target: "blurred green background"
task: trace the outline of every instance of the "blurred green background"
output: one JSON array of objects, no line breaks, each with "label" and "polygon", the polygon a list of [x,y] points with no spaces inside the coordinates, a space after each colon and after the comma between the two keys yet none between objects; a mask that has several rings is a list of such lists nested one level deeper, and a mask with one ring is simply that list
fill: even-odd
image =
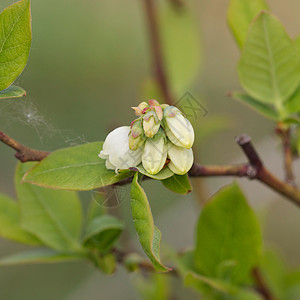
[{"label": "blurred green background", "polygon": [[[0,102],[0,129],[30,147],[46,150],[52,150],[91,141],[103,140],[111,129],[119,125],[129,125],[134,117],[131,107],[154,96],[141,91],[142,87],[151,74],[151,59],[143,3],[137,0],[63,0],[32,0],[33,45],[27,67],[16,83],[27,90],[26,98]],[[237,76],[236,67],[239,57],[239,52],[226,24],[226,12],[229,1],[209,0],[189,0],[186,7],[195,20],[198,42],[201,48],[201,66],[191,85],[175,97],[189,91],[208,111],[208,115],[193,121],[200,135],[215,127],[222,129],[210,136],[197,141],[197,156],[201,163],[218,164],[245,161],[244,157],[234,141],[235,136],[245,132],[250,135],[268,166],[280,176],[282,163],[278,142],[273,133],[274,124],[226,96],[227,92],[240,89]],[[128,275],[121,267],[112,278],[105,276],[86,263],[64,263],[66,264],[7,267],[0,268],[0,299],[14,300],[25,299],[64,299],[68,300],[83,299],[141,299],[134,286],[135,274]],[[183,197],[164,190],[159,182],[148,182],[144,185],[149,197],[156,223],[162,232],[162,240],[179,249],[192,245],[194,237],[194,226],[200,210],[195,195],[203,195],[202,202],[223,184],[233,179],[205,179],[205,189]],[[239,181],[262,221],[267,245],[272,244],[281,251],[291,266],[300,265],[300,212],[289,203],[256,182],[250,182],[245,179]],[[300,2],[296,0],[268,0],[271,10],[283,23],[292,37],[296,37],[300,32]],[[13,156],[13,151],[4,145],[0,145],[0,192],[14,196],[13,175],[16,162]],[[130,219],[129,192],[119,207],[129,229],[132,233],[133,226]],[[4,255],[19,251],[24,247],[1,239],[0,244],[0,254]],[[177,299],[198,299],[194,294],[182,289],[181,283],[176,286],[178,293]],[[82,194],[84,204],[90,199],[92,194],[88,192]],[[131,246],[140,252],[140,247],[134,236]],[[14,1],[2,0],[0,4],[1,10]]]}]

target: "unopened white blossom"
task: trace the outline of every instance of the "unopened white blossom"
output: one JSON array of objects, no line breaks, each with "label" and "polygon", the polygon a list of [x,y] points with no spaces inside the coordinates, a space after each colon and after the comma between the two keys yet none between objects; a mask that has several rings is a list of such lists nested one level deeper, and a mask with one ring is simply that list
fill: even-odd
[{"label": "unopened white blossom", "polygon": [[164,166],[166,162],[167,156],[167,147],[165,133],[164,135],[163,130],[160,130],[160,131],[154,138],[146,140],[142,156],[142,163],[145,170],[150,174],[156,174],[161,171]]},{"label": "unopened white blossom", "polygon": [[160,127],[160,121],[155,111],[149,111],[144,115],[143,120],[143,126],[145,135],[149,138],[151,138],[156,134]]},{"label": "unopened white blossom", "polygon": [[181,147],[187,148],[187,149],[191,148],[194,142],[194,131],[192,126],[188,119],[184,117],[180,110],[173,106],[169,106],[164,109],[164,122],[165,126],[164,127],[167,135],[170,141],[175,145]]},{"label": "unopened white blossom", "polygon": [[180,175],[186,174],[191,168],[192,167],[194,158],[193,157],[193,153],[192,149],[188,149],[181,147],[176,146],[170,143],[168,145],[168,157],[170,160],[168,166],[173,173]]},{"label": "unopened white blossom", "polygon": [[139,165],[142,160],[142,149],[140,148],[134,151],[129,149],[129,140],[130,126],[123,126],[117,128],[108,134],[103,145],[103,150],[100,152],[99,157],[106,160],[106,168],[115,170],[117,172],[121,169],[127,169],[131,167],[135,167]]}]

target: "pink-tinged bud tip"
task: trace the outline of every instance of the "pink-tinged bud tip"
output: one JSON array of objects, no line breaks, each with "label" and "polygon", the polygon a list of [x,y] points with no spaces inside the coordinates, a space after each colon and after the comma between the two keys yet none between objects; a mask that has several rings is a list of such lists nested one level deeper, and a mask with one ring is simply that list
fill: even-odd
[{"label": "pink-tinged bud tip", "polygon": [[163,119],[163,111],[161,107],[159,106],[154,106],[154,109],[160,121]]},{"label": "pink-tinged bud tip", "polygon": [[160,105],[158,101],[154,99],[152,99],[148,100],[148,101],[151,107],[152,106],[159,106]]},{"label": "pink-tinged bud tip", "polygon": [[142,114],[142,110],[138,107],[130,107],[136,112],[134,113],[138,116],[141,116]]},{"label": "pink-tinged bud tip", "polygon": [[164,113],[165,117],[173,118],[179,110],[177,108],[173,106],[168,106],[170,107],[165,108]]}]

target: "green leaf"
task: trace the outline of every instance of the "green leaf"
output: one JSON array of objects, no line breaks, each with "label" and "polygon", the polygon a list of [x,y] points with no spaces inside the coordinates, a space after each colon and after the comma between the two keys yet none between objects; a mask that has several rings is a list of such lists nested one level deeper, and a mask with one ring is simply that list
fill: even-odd
[{"label": "green leaf", "polygon": [[198,271],[208,277],[224,279],[229,279],[234,283],[239,283],[244,281],[251,270],[258,261],[261,249],[261,234],[259,226],[254,213],[248,205],[242,192],[235,182],[219,191],[204,208],[199,219],[197,229],[197,243],[195,251],[195,261]]},{"label": "green leaf", "polygon": [[187,174],[183,175],[179,175],[175,174],[173,176],[168,178],[161,181],[164,186],[172,191],[176,193],[183,194],[187,194],[192,191],[192,188]]},{"label": "green leaf", "polygon": [[225,282],[215,279],[204,276],[191,271],[189,271],[185,273],[184,283],[186,287],[191,287],[201,292],[203,291],[203,284],[207,285],[212,288],[223,293],[228,294],[234,294],[236,290],[233,286]]},{"label": "green leaf", "polygon": [[4,238],[8,239],[22,243],[31,245],[35,246],[36,245],[41,245],[41,242],[34,236],[21,228],[20,223],[20,215],[18,206],[16,202],[12,199],[6,195],[0,194],[0,236]]},{"label": "green leaf", "polygon": [[229,26],[234,36],[239,47],[243,48],[247,35],[250,23],[254,18],[260,11],[268,9],[267,5],[264,0],[250,0],[252,1],[244,0],[230,0],[227,16]]},{"label": "green leaf", "polygon": [[[259,294],[253,291],[249,290],[244,290],[236,286],[230,284],[226,282],[200,275],[191,271],[186,273],[184,281],[185,285],[201,292],[203,291],[203,284],[207,285],[215,291],[219,292],[221,297],[217,297],[215,299],[246,300],[263,300]],[[216,293],[210,292],[205,291],[208,295]],[[208,299],[214,299],[213,297]],[[223,293],[224,297],[222,297]]]},{"label": "green leaf", "polygon": [[159,173],[152,175],[154,174],[149,174],[144,168],[142,165],[141,163],[140,165],[135,168],[142,174],[154,179],[161,180],[168,178],[174,175],[174,173],[167,167],[163,168]]},{"label": "green leaf", "polygon": [[144,191],[138,182],[138,172],[136,172],[133,179],[131,187],[131,209],[136,231],[138,235],[140,243],[144,251],[151,261],[155,269],[160,272],[165,272],[170,270],[160,262],[160,244],[161,234],[158,228],[154,224],[153,218],[148,200],[146,195]]},{"label": "green leaf", "polygon": [[243,87],[253,98],[265,103],[270,103],[274,104],[280,113],[283,102],[291,96],[299,84],[300,76],[300,55],[295,45],[286,32],[280,21],[270,14],[266,12],[261,12],[250,27],[242,55],[238,67],[240,81]]},{"label": "green leaf", "polygon": [[191,84],[196,75],[200,65],[201,60],[200,33],[197,29],[198,28],[196,18],[191,11],[187,9],[177,10],[171,5],[167,5],[164,9],[160,10],[161,14],[159,20],[159,29],[167,72],[167,76],[173,91],[179,95],[183,94]]},{"label": "green leaf", "polygon": [[83,246],[88,247],[95,248],[102,251],[106,251],[113,246],[115,242],[119,237],[124,227],[124,225],[121,221],[114,217],[109,215],[103,215],[92,219],[88,224],[86,230],[83,240]]},{"label": "green leaf", "polygon": [[300,112],[300,86],[298,86],[298,87],[291,97],[285,102],[285,108],[288,113],[296,113]]},{"label": "green leaf", "polygon": [[50,188],[66,190],[91,190],[115,183],[125,178],[132,176],[132,172],[128,171],[120,172],[118,176],[113,170],[106,169],[104,160],[98,157],[98,155],[103,146],[103,142],[95,142],[58,150],[54,152],[37,164],[25,175],[23,181]]},{"label": "green leaf", "polygon": [[72,254],[62,253],[53,250],[47,249],[36,249],[34,250],[26,251],[19,253],[10,255],[6,257],[0,259],[0,266],[18,265],[22,264],[49,263],[54,263],[75,260],[79,260],[85,258],[82,256]]},{"label": "green leaf", "polygon": [[32,37],[31,28],[30,0],[22,0],[4,9],[0,16],[0,90],[4,90],[10,86],[22,72],[26,65],[30,50]]},{"label": "green leaf", "polygon": [[3,99],[14,98],[18,98],[26,95],[26,91],[20,87],[16,86],[11,86],[6,89],[1,91],[0,92],[0,100]]},{"label": "green leaf", "polygon": [[21,214],[21,227],[38,237],[44,244],[58,251],[80,251],[79,238],[81,230],[82,217],[80,201],[76,193],[74,192],[59,191],[43,188],[26,183],[21,184],[21,179],[26,171],[36,163],[26,163],[24,164],[19,164],[16,171],[16,177],[15,182],[18,198]]},{"label": "green leaf", "polygon": [[237,92],[233,92],[232,95],[233,98],[245,104],[249,107],[255,110],[260,113],[264,116],[276,121],[278,121],[280,118],[279,114],[274,109],[274,108],[269,105],[268,105],[256,100],[250,96],[246,94]]}]

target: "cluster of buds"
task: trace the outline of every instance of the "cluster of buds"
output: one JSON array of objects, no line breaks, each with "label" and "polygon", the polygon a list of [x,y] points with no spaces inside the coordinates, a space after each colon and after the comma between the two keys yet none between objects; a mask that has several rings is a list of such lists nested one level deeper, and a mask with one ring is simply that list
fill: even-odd
[{"label": "cluster of buds", "polygon": [[184,116],[178,108],[164,104],[160,104],[155,100],[148,100],[149,104],[145,102],[140,103],[137,107],[133,107],[134,111],[138,118],[133,121],[130,126],[125,126],[117,128],[108,135],[104,143],[103,148],[98,157],[106,160],[106,168],[113,169],[117,172],[121,169],[127,169],[131,167],[136,167],[141,163],[148,173],[153,175],[159,173],[164,167],[168,167],[173,173],[182,175],[188,172],[193,163],[193,153],[191,148],[194,142],[194,131],[192,126],[188,119]]}]

